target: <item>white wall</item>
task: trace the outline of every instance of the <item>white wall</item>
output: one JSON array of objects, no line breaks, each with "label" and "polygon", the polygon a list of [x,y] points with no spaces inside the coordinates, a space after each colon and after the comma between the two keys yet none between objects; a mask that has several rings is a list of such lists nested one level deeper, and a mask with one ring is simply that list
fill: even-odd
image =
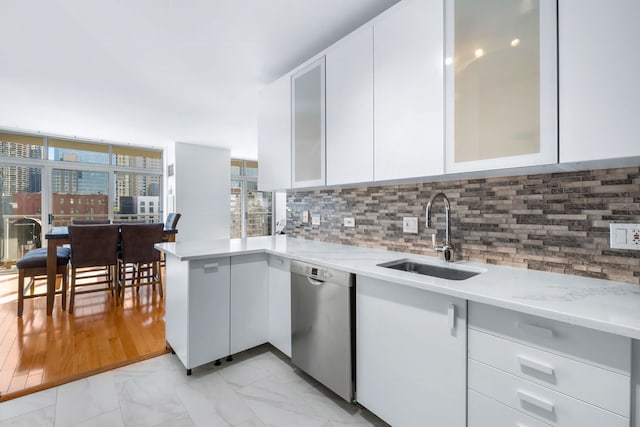
[{"label": "white wall", "polygon": [[171,176],[168,176],[168,169],[169,165],[174,165],[175,161],[175,143],[173,142],[166,145],[163,153],[164,167],[164,173],[165,181],[163,189],[163,208],[164,218],[166,218],[167,214],[175,212],[175,205],[173,197],[175,193],[175,175]]},{"label": "white wall", "polygon": [[221,148],[185,143],[176,142],[167,149],[171,153],[166,153],[167,165],[174,164],[174,177],[167,177],[167,197],[166,212],[172,212],[171,199],[171,190],[175,199],[175,212],[182,214],[178,227],[177,241],[206,240],[225,238],[229,238],[230,230],[230,150]]}]

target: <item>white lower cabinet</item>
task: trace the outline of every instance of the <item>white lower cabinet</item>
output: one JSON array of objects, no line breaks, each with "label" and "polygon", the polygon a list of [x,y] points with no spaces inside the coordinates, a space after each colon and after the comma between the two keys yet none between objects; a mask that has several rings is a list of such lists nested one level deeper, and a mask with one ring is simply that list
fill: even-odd
[{"label": "white lower cabinet", "polygon": [[468,369],[468,379],[469,389],[479,392],[539,420],[554,426],[571,427],[629,427],[629,418],[618,415],[577,399],[565,394],[556,392],[550,389],[473,360],[469,360]]},{"label": "white lower cabinet", "polygon": [[230,322],[230,346],[232,354],[260,345],[268,341],[268,315],[269,281],[267,255],[261,253],[235,256],[231,257],[231,267]]},{"label": "white lower cabinet", "polygon": [[190,369],[226,356],[230,354],[230,312],[229,308],[230,288],[230,258],[226,257],[184,262],[168,254],[166,258],[166,282],[171,285],[166,287],[165,306],[166,340],[186,368]]},{"label": "white lower cabinet", "polygon": [[561,322],[477,303],[469,302],[468,363],[469,426],[493,425],[540,425],[533,423],[488,423],[488,409],[482,410],[477,400],[483,400],[506,414],[517,416],[525,415],[547,425],[562,427],[626,427],[630,425],[631,381],[631,339]]},{"label": "white lower cabinet", "polygon": [[527,380],[558,392],[564,393],[622,416],[629,416],[630,405],[629,398],[629,376],[556,354],[475,330],[470,328],[468,332],[468,338],[469,358],[491,366],[497,367],[510,374],[519,376]]},{"label": "white lower cabinet", "polygon": [[467,427],[548,427],[549,425],[511,408],[497,401],[475,391],[469,389],[468,396],[468,422]]},{"label": "white lower cabinet", "polygon": [[289,357],[291,357],[291,285],[290,262],[288,258],[272,255],[269,258],[269,323],[268,321],[269,331],[268,337],[270,343]]},{"label": "white lower cabinet", "polygon": [[632,360],[632,389],[631,393],[633,397],[632,405],[634,409],[632,411],[632,427],[640,427],[640,356],[640,340],[634,339],[632,343],[633,349],[633,353],[635,356]]},{"label": "white lower cabinet", "polygon": [[264,343],[268,341],[268,271],[267,256],[263,254],[253,254],[188,261],[181,261],[175,257],[167,255],[166,279],[167,283],[165,317],[167,342],[187,369],[199,366]]},{"label": "white lower cabinet", "polygon": [[356,401],[394,427],[431,425],[441,427],[465,427],[466,418],[466,301],[456,298],[362,276],[356,276]]}]

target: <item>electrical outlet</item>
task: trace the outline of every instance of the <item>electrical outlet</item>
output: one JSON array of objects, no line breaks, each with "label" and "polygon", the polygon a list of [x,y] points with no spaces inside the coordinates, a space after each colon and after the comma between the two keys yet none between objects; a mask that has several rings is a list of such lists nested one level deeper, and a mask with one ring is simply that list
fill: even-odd
[{"label": "electrical outlet", "polygon": [[312,225],[320,225],[321,223],[320,219],[320,215],[319,214],[317,215],[312,215],[311,219]]},{"label": "electrical outlet", "polygon": [[403,232],[406,233],[418,233],[418,218],[416,217],[403,217]]},{"label": "electrical outlet", "polygon": [[310,211],[306,210],[302,212],[302,223],[306,224],[309,223],[309,212]]},{"label": "electrical outlet", "polygon": [[344,227],[355,227],[355,218],[351,217],[345,217],[344,220]]},{"label": "electrical outlet", "polygon": [[610,248],[640,250],[640,224],[632,224],[610,223]]}]

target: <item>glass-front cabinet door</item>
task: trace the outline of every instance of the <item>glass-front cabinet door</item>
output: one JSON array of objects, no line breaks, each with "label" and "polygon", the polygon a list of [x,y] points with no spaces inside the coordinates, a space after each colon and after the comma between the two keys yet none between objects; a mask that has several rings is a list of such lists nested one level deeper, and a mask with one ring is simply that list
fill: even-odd
[{"label": "glass-front cabinet door", "polygon": [[291,76],[292,92],[292,166],[293,187],[308,187],[325,185],[325,57],[323,56]]},{"label": "glass-front cabinet door", "polygon": [[445,13],[445,69],[447,98],[446,113],[446,172],[473,171],[557,163],[557,111],[556,0],[446,0]]}]

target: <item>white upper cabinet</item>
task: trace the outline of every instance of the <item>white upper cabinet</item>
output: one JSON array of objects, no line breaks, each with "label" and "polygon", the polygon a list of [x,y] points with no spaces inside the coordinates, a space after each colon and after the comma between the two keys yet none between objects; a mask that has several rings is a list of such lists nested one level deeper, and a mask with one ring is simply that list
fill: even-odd
[{"label": "white upper cabinet", "polygon": [[270,191],[287,189],[291,187],[291,93],[290,76],[287,74],[263,89],[260,94],[259,99],[258,128],[258,159],[259,163],[258,174],[258,186],[260,191]]},{"label": "white upper cabinet", "polygon": [[443,131],[443,0],[403,0],[374,22],[374,120],[375,124],[374,175],[376,181],[443,174],[444,164]]},{"label": "white upper cabinet", "polygon": [[325,57],[323,56],[291,75],[292,137],[292,176],[294,188],[321,186],[326,185],[325,174],[325,155],[326,151],[325,140]]},{"label": "white upper cabinet", "polygon": [[326,55],[326,84],[327,122],[326,126],[327,138],[326,142],[327,158],[327,185],[334,185],[373,181],[373,67],[373,31],[371,26],[366,26],[347,36],[331,48]]},{"label": "white upper cabinet", "polygon": [[[557,47],[556,2],[551,0],[506,0],[490,2],[480,2],[476,0],[445,0],[446,56],[446,172],[477,171],[557,163]],[[582,19],[583,13],[577,10],[574,19]],[[581,69],[578,73],[587,74],[589,69]]]},{"label": "white upper cabinet", "polygon": [[559,0],[559,82],[560,162],[570,162],[640,156],[640,82],[640,49],[637,44],[640,39],[640,26],[637,21],[640,16],[640,2],[636,0],[620,0],[613,2],[598,0]]}]

